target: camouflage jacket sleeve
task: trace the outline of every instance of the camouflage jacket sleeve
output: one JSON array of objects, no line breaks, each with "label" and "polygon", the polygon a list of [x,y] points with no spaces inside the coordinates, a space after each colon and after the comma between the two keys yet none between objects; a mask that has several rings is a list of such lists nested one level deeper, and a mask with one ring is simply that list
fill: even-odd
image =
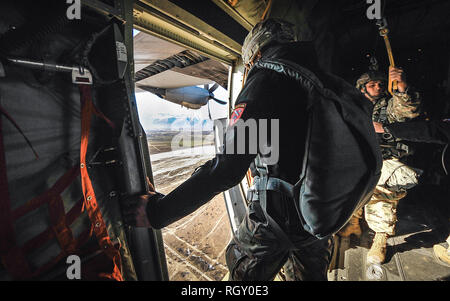
[{"label": "camouflage jacket sleeve", "polygon": [[409,88],[408,90],[402,93],[400,92],[395,92],[392,98],[389,100],[387,110],[387,118],[389,123],[398,122],[402,122],[418,117],[420,114],[420,102],[421,102],[419,93]]}]

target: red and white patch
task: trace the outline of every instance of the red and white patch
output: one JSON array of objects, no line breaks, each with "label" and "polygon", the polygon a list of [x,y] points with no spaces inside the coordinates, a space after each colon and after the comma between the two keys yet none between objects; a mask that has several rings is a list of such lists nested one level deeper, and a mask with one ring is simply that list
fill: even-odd
[{"label": "red and white patch", "polygon": [[246,106],[246,103],[242,103],[237,105],[236,105],[232,113],[231,113],[229,125],[230,126],[234,125],[240,118],[242,115]]}]

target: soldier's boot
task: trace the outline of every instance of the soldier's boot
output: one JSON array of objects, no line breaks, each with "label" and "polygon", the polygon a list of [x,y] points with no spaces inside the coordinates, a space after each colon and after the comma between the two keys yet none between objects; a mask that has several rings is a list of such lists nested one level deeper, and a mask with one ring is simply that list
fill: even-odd
[{"label": "soldier's boot", "polygon": [[338,232],[338,235],[342,237],[348,237],[353,234],[358,237],[361,236],[362,232],[359,222],[359,218],[354,216],[352,216],[350,220],[347,224],[342,230]]},{"label": "soldier's boot", "polygon": [[434,253],[438,259],[444,263],[450,265],[450,245],[447,249],[443,246],[438,244],[436,245],[434,245],[433,248]]},{"label": "soldier's boot", "polygon": [[388,236],[387,233],[381,232],[376,234],[374,238],[373,243],[367,255],[367,263],[370,264],[381,264],[385,261],[386,255],[386,250],[387,240]]}]

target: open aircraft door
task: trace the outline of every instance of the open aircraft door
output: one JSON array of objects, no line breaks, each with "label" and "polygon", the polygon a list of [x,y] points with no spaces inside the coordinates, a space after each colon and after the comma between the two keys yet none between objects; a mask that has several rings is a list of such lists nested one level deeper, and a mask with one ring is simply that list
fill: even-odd
[{"label": "open aircraft door", "polygon": [[2,136],[2,218],[1,253],[3,265],[0,271],[0,279],[34,279],[39,280],[66,279],[66,256],[75,254],[81,258],[82,270],[81,279],[150,280],[168,280],[163,244],[160,231],[126,226],[122,221],[120,199],[124,195],[142,194],[148,190],[146,178],[153,179],[145,133],[139,122],[134,93],[133,36],[133,5],[131,1],[119,0],[115,1],[83,1],[80,8],[70,6],[63,1],[56,2],[2,1],[0,11],[1,18],[0,47],[2,71],[0,81]]},{"label": "open aircraft door", "polygon": [[[235,99],[240,88],[233,84],[242,73],[233,72],[239,67],[240,47],[247,30],[211,1],[208,5],[231,21],[230,26],[238,27],[237,34],[233,39],[197,17],[186,8],[182,8],[169,1],[129,1],[125,0],[105,1],[82,0],[80,9],[64,2],[55,4],[51,1],[30,4],[26,1],[1,1],[0,15],[2,22],[0,28],[0,90],[2,134],[2,209],[2,229],[7,235],[2,235],[1,253],[3,265],[0,271],[1,279],[35,279],[39,280],[66,279],[66,254],[78,254],[82,263],[88,262],[93,269],[81,279],[152,280],[169,280],[161,232],[157,230],[129,227],[122,222],[120,199],[126,195],[144,194],[148,190],[146,178],[153,180],[146,135],[140,124],[135,99],[133,44],[133,27],[230,66],[229,85],[234,91],[230,99]],[[238,187],[227,193],[227,202],[236,227],[243,215],[242,210],[231,209],[238,199],[243,204],[243,190]],[[111,269],[112,273],[102,273],[106,269]],[[55,212],[54,201],[59,211]]]},{"label": "open aircraft door", "polygon": [[[141,31],[181,46],[211,59],[229,65],[228,79],[226,85],[229,94],[228,103],[228,116],[241,89],[244,71],[240,54],[243,41],[248,31],[257,21],[256,19],[249,20],[240,13],[230,5],[222,1],[204,1],[196,5],[180,1],[150,1],[145,0],[134,2],[134,16],[135,28]],[[224,196],[233,232],[236,231],[246,212],[246,194],[248,187],[247,180],[243,179],[242,183],[225,192]],[[215,128],[215,141],[216,147],[221,145],[224,131],[228,120],[222,119],[220,124],[224,125],[221,129]],[[261,14],[265,7],[257,4],[255,9]]]}]

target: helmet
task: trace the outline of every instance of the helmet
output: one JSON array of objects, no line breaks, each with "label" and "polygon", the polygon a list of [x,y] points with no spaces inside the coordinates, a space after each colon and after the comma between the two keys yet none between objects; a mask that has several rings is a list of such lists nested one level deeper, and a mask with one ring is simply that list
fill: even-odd
[{"label": "helmet", "polygon": [[254,26],[245,39],[242,49],[242,56],[244,65],[248,65],[254,58],[258,51],[272,43],[287,43],[297,41],[294,25],[280,19],[270,18],[261,22],[260,22]]},{"label": "helmet", "polygon": [[382,81],[385,85],[387,81],[387,80],[385,75],[382,73],[378,71],[369,71],[366,73],[362,74],[359,78],[356,83],[356,88],[359,90],[364,89],[366,84],[371,81]]}]

